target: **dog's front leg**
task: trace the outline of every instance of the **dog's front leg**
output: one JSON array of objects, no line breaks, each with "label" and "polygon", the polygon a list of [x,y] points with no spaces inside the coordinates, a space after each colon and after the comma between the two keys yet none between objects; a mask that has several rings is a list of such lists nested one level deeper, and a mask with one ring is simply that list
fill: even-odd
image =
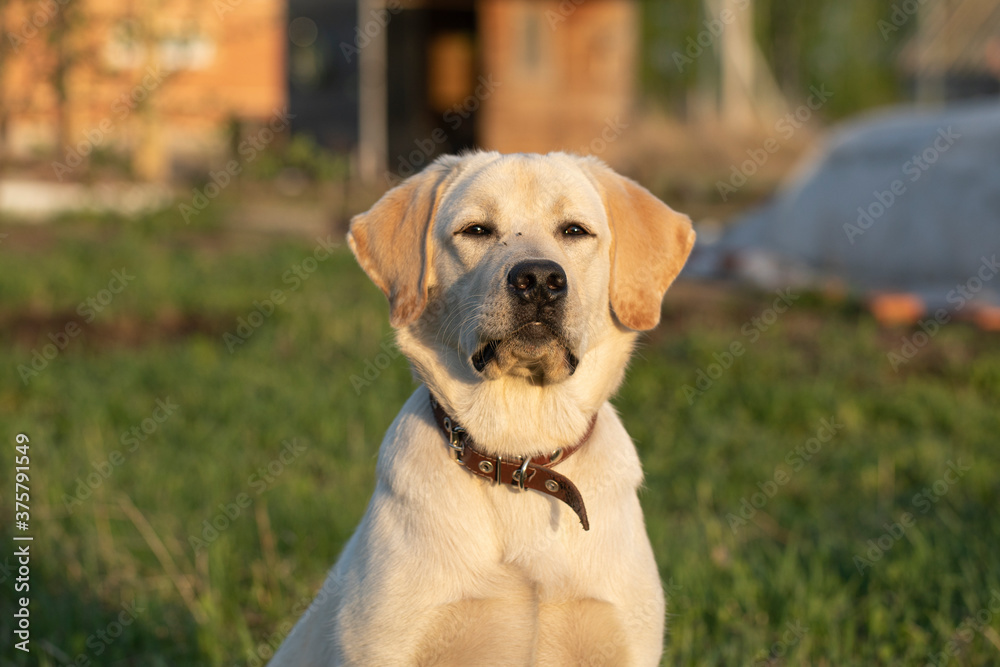
[{"label": "dog's front leg", "polygon": [[[309,610],[302,617],[271,664],[284,667],[326,667],[334,665],[382,666],[451,665],[533,665],[536,636],[537,600],[533,586],[482,558],[496,550],[480,531],[464,530],[441,512],[412,512],[412,498],[405,501],[379,488],[361,524]],[[497,649],[501,637],[503,650]]]}]

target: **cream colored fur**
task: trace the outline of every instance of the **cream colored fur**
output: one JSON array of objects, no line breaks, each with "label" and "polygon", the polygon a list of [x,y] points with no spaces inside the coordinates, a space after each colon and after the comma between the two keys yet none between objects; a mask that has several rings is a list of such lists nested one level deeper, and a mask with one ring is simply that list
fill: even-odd
[{"label": "cream colored fur", "polygon": [[[662,295],[685,261],[694,239],[689,220],[596,160],[563,154],[509,155],[482,153],[443,158],[385,195],[371,210],[353,219],[349,241],[365,271],[387,296],[399,344],[422,383],[388,429],[379,453],[376,487],[367,511],[317,597],[272,660],[272,666],[391,665],[656,665],[662,652],[665,608],[661,585],[636,493],[643,477],[635,449],[608,399],[621,382],[637,333],[658,324]],[[538,454],[577,442],[597,412],[595,431],[582,449],[555,468],[576,483],[586,503],[592,529],[585,532],[569,507],[544,495],[490,485],[454,463],[429,409],[428,389],[486,451],[503,456]],[[505,278],[512,265],[526,259],[555,260],[566,272],[568,289],[561,343],[538,349],[545,374],[517,362],[502,370],[499,361],[478,373],[469,360],[486,341],[509,335],[515,323]],[[460,233],[476,222],[492,228],[488,238]],[[567,222],[582,225],[590,235],[570,237],[563,233]],[[564,350],[580,359],[572,375],[564,363]]]}]

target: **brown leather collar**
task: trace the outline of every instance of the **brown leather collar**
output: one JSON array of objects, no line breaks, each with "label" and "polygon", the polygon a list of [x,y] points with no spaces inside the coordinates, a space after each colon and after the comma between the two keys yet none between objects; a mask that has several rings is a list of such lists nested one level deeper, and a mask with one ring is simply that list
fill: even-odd
[{"label": "brown leather collar", "polygon": [[586,432],[573,447],[558,449],[548,455],[542,455],[527,459],[523,457],[506,460],[499,456],[490,456],[478,449],[470,436],[461,425],[448,416],[435,397],[431,393],[430,400],[435,420],[448,439],[448,444],[456,461],[472,473],[495,483],[509,485],[522,491],[530,489],[540,492],[564,502],[577,514],[584,529],[589,531],[589,523],[583,499],[577,487],[567,478],[551,469],[552,466],[568,458],[587,442],[595,427],[597,415],[592,418]]}]

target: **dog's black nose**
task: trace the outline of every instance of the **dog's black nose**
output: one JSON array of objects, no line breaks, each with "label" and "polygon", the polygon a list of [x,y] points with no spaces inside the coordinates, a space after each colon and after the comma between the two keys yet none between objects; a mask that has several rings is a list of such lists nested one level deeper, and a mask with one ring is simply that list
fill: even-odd
[{"label": "dog's black nose", "polygon": [[507,278],[509,287],[524,302],[542,304],[555,301],[563,296],[566,292],[567,281],[565,272],[558,263],[548,260],[528,260],[516,264],[510,271]]}]

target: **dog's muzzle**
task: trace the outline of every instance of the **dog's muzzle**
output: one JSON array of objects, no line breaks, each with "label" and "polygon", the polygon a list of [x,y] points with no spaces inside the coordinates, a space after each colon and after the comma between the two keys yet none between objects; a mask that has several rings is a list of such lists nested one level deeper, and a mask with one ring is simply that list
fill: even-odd
[{"label": "dog's muzzle", "polygon": [[550,260],[526,260],[518,263],[511,268],[506,277],[506,286],[515,328],[502,338],[487,340],[470,359],[477,372],[483,372],[490,363],[495,361],[502,371],[518,366],[541,368],[548,375],[573,375],[579,362],[562,335],[566,296],[568,289],[566,273],[559,264]]}]

